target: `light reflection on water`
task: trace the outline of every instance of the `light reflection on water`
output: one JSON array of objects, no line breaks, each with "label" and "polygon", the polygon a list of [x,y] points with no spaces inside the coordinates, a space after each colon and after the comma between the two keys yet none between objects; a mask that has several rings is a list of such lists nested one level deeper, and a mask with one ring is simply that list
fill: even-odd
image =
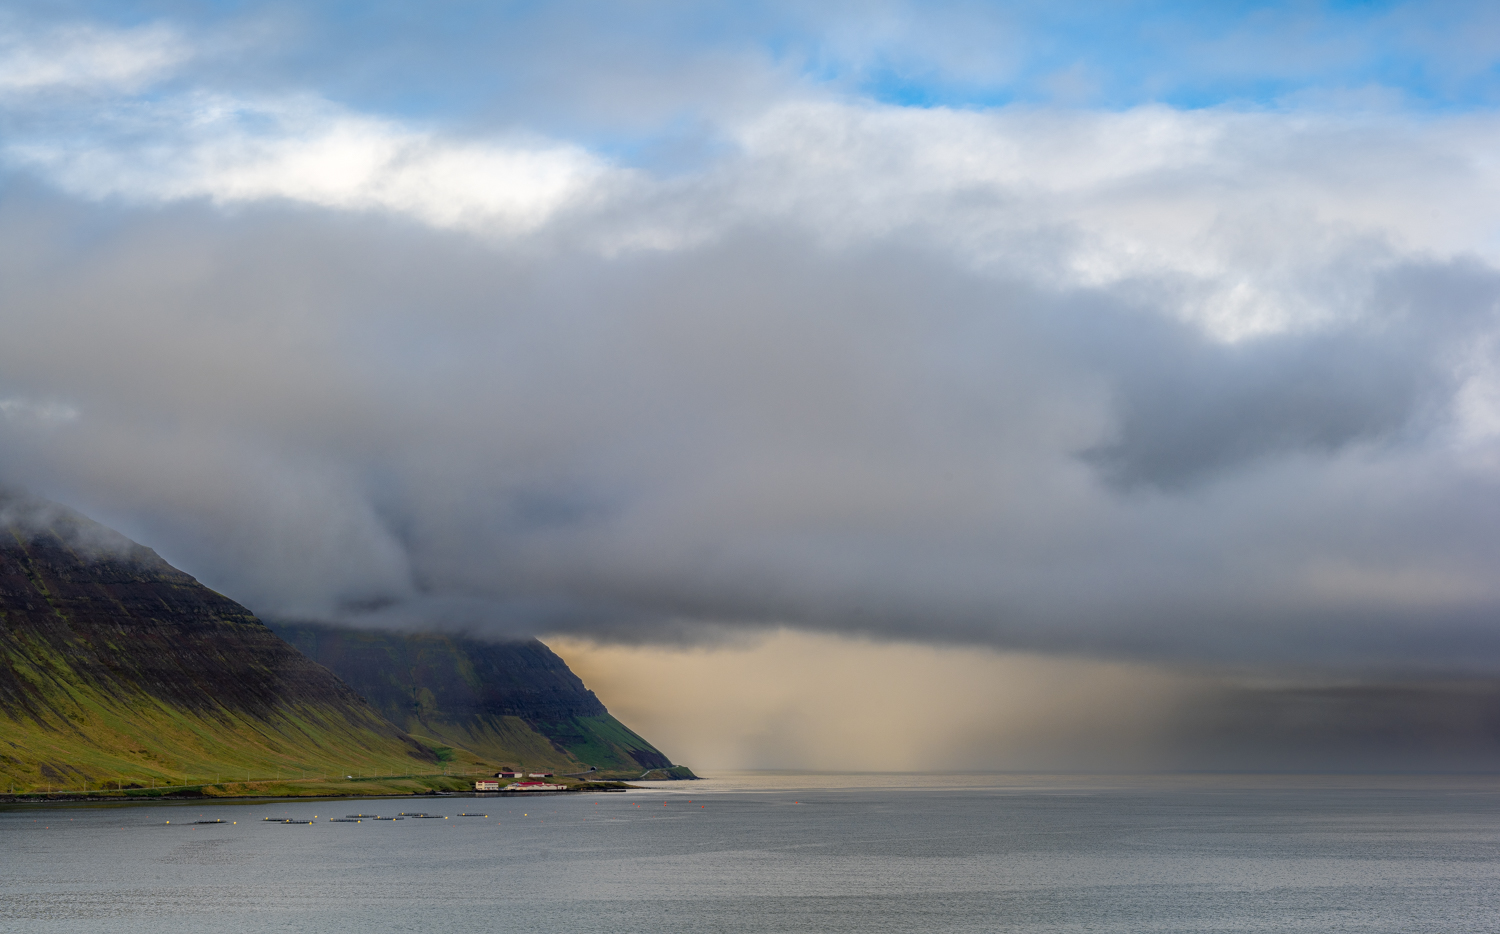
[{"label": "light reflection on water", "polygon": [[[114,932],[538,931],[695,932],[1043,931],[1048,932],[1239,931],[1480,932],[1500,927],[1500,782],[1493,778],[1176,776],[870,775],[727,773],[704,782],[654,784],[644,792],[509,799],[446,798],[106,806],[12,806],[0,810],[0,931]],[[417,810],[450,815],[449,819],[326,823],[327,817]],[[314,825],[269,824],[263,816],[314,817]],[[198,826],[187,822],[217,818],[238,823]]]}]

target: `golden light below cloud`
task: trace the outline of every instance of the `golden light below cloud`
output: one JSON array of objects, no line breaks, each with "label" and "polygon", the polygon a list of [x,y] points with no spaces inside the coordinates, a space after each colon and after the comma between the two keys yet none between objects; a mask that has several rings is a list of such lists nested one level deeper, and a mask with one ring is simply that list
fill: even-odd
[{"label": "golden light below cloud", "polygon": [[555,636],[546,640],[615,715],[677,761],[697,769],[772,768],[867,771],[940,769],[957,770],[1149,769],[1157,766],[1159,731],[1197,684],[1196,679],[1143,665],[1058,658],[990,650],[875,641],[783,629],[740,642],[700,647],[625,646]]}]

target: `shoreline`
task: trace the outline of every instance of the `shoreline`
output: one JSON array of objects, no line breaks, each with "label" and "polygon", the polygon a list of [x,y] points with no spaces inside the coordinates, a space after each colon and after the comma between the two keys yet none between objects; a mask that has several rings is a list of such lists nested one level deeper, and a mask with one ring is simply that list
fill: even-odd
[{"label": "shoreline", "polygon": [[334,792],[303,794],[217,794],[198,791],[175,791],[162,794],[134,794],[129,791],[45,793],[0,794],[0,804],[38,804],[219,802],[348,800],[355,799],[510,798],[550,795],[620,793],[632,790],[650,790],[644,787],[621,782],[610,782],[608,787],[600,787],[605,783],[581,783],[576,786],[561,790],[506,792],[502,790],[481,792],[472,790],[393,792],[384,793]]},{"label": "shoreline", "polygon": [[[0,793],[0,803],[120,801],[222,800],[409,797],[506,794],[505,790],[476,792],[474,782],[494,774],[486,773],[374,776],[297,779],[257,779],[140,787],[71,789],[11,791]],[[669,770],[652,770],[642,774],[599,770],[583,775],[595,775],[594,779],[566,776],[556,780],[570,787],[555,793],[598,792],[639,788],[630,781],[688,781],[700,779],[683,766]],[[544,792],[509,792],[509,794],[538,794]]]}]

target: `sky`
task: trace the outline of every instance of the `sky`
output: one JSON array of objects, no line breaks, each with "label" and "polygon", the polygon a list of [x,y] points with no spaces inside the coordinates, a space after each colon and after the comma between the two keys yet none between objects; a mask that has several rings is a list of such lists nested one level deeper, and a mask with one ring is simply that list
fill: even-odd
[{"label": "sky", "polygon": [[[1306,713],[1368,733],[1347,690],[1410,698],[1403,723],[1473,705],[1500,673],[1500,316],[1500,13],[1485,3],[695,3],[51,2],[0,5],[0,478],[103,520],[265,617],[549,637],[575,665],[614,685],[613,710],[683,709],[690,696],[658,694],[660,679],[706,677],[729,699],[763,692],[767,677],[797,686],[780,709],[817,708],[834,677],[872,684],[905,658],[926,688],[966,685],[962,701],[991,711],[980,756],[959,737],[894,759],[990,767],[1078,764],[1086,738],[1043,749],[1027,735],[1103,736],[1127,710],[1141,737],[1109,762],[1138,765],[1144,748],[1254,747],[1232,724]],[[820,764],[809,740],[761,743],[782,714],[762,706],[722,749],[704,723],[653,721],[706,762]],[[816,736],[858,732],[855,711],[822,718]],[[1216,728],[1182,711],[1223,710]],[[1112,685],[1106,701],[1067,685]]]}]

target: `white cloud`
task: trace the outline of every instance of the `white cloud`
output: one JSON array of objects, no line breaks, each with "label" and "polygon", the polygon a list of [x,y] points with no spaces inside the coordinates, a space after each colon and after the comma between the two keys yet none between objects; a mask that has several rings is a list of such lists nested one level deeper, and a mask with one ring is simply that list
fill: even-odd
[{"label": "white cloud", "polygon": [[391,121],[360,115],[312,97],[253,102],[200,94],[154,107],[141,107],[116,119],[121,135],[146,133],[148,143],[134,146],[65,139],[14,144],[9,151],[12,160],[43,171],[68,190],[92,198],[119,198],[132,202],[205,199],[223,206],[281,199],[332,209],[399,213],[437,227],[516,232],[534,229],[604,180],[610,172],[604,162],[579,147],[548,142],[520,143],[451,141]]},{"label": "white cloud", "polygon": [[[1469,254],[1500,261],[1500,170],[1491,154],[1500,142],[1500,119],[1478,116],[1422,122],[1391,115],[1353,118],[1141,107],[1118,113],[1011,110],[981,112],[825,103],[785,104],[737,128],[747,182],[736,191],[744,213],[795,218],[827,239],[849,242],[911,230],[983,268],[1031,263],[1030,275],[1052,277],[1060,286],[1112,288],[1143,277],[1178,278],[1188,298],[1175,312],[1225,341],[1320,326],[1347,311],[1314,281],[1346,251],[1376,248],[1441,260]],[[1041,253],[1057,266],[1040,267]]]},{"label": "white cloud", "polygon": [[1360,311],[1359,275],[1331,274],[1353,254],[1421,257],[1439,261],[1467,255],[1500,261],[1500,165],[1489,155],[1500,143],[1500,120],[1483,116],[1417,121],[1392,114],[1345,117],[1142,107],[1118,113],[1014,109],[976,112],[816,100],[789,101],[721,128],[734,147],[708,169],[688,178],[662,178],[619,168],[581,146],[539,138],[466,139],[354,111],[316,97],[253,99],[200,93],[95,113],[87,137],[70,130],[13,139],[5,154],[77,195],[139,203],[203,199],[223,206],[282,200],[336,210],[392,212],[434,227],[513,235],[535,232],[568,217],[568,231],[606,252],[686,249],[750,223],[790,223],[830,246],[912,236],[981,270],[1023,274],[1062,288],[1124,289],[1141,280],[1170,280],[1180,299],[1163,312],[1195,323],[1221,341],[1316,329]]},{"label": "white cloud", "polygon": [[27,32],[13,25],[0,24],[0,93],[16,94],[60,89],[129,92],[165,75],[193,57],[191,46],[176,29],[158,23],[129,29],[114,29],[90,23],[59,25],[43,31]]}]

